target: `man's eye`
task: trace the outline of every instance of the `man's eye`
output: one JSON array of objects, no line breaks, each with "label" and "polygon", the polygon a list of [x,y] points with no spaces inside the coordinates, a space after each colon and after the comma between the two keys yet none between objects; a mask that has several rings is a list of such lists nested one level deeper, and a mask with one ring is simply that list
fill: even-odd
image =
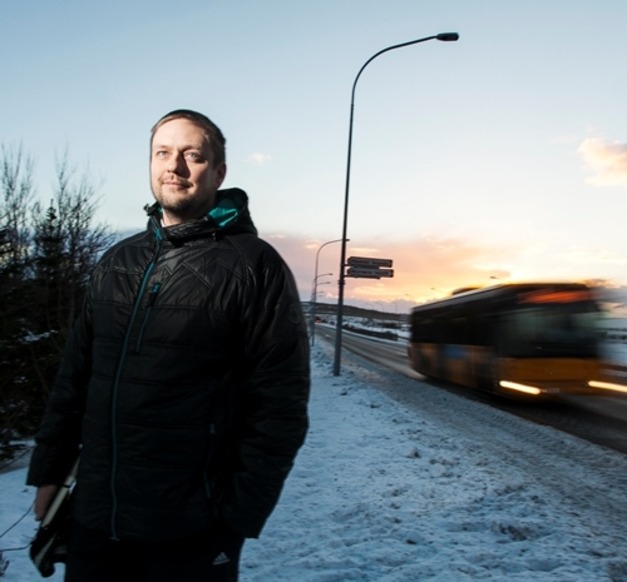
[{"label": "man's eye", "polygon": [[185,157],[186,155],[186,158],[191,160],[194,161],[201,161],[202,159],[202,155],[196,152],[186,152]]},{"label": "man's eye", "polygon": [[166,157],[168,152],[164,150],[159,150],[154,153],[155,157],[160,158],[164,158]]}]

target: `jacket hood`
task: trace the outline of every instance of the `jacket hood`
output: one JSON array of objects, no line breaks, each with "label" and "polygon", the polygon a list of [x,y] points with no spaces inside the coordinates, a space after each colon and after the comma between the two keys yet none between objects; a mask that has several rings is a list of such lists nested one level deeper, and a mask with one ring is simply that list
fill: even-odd
[{"label": "jacket hood", "polygon": [[245,191],[238,188],[230,188],[216,191],[216,201],[212,209],[203,217],[165,228],[161,223],[162,209],[158,202],[144,207],[149,217],[148,228],[154,232],[156,236],[161,236],[166,239],[182,241],[188,239],[201,237],[209,235],[217,237],[228,234],[250,233],[256,235],[257,231],[252,220],[248,207],[248,197]]}]

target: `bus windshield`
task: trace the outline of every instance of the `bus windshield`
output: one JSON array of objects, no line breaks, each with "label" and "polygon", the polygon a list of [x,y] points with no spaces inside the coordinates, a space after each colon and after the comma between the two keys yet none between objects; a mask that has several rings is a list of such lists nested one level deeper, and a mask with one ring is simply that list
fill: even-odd
[{"label": "bus windshield", "polygon": [[499,328],[497,348],[501,355],[516,357],[597,357],[598,312],[590,308],[588,304],[584,305],[570,304],[560,304],[527,306],[503,313]]}]

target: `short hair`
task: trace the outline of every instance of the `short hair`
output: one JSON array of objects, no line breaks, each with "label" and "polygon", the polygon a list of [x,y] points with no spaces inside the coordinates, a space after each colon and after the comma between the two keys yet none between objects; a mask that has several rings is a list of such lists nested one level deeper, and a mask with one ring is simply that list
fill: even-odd
[{"label": "short hair", "polygon": [[216,124],[211,121],[208,117],[196,111],[185,109],[177,109],[166,114],[158,120],[151,130],[151,137],[150,141],[151,147],[156,130],[165,123],[172,120],[181,118],[189,120],[204,131],[209,142],[213,157],[214,168],[225,162],[226,157],[225,152],[226,140],[222,132]]}]

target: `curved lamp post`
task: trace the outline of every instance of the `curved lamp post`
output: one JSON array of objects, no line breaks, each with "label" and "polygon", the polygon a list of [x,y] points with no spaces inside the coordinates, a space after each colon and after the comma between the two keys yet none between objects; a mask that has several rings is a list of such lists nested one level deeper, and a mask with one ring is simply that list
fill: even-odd
[{"label": "curved lamp post", "polygon": [[351,97],[347,164],[343,223],[342,244],[340,266],[340,274],[338,284],[338,299],[334,365],[333,372],[336,376],[340,374],[341,346],[342,339],[343,305],[345,278],[346,246],[348,208],[350,177],[353,122],[355,92],[358,80],[366,66],[377,57],[386,52],[396,49],[432,40],[449,41],[457,41],[460,34],[453,32],[446,32],[387,47],[372,55],[362,66],[358,72],[353,83]]},{"label": "curved lamp post", "polygon": [[[317,296],[317,281],[319,277],[318,272],[319,259],[320,251],[326,246],[330,244],[341,242],[344,239],[337,239],[335,240],[331,240],[324,243],[319,247],[316,253],[315,268],[312,290],[312,298],[311,319],[310,323],[311,333],[311,345],[314,346],[315,336],[315,316]],[[329,273],[330,276],[333,273]]]},{"label": "curved lamp post", "polygon": [[319,284],[317,280],[325,276],[332,276],[334,273],[325,273],[317,276],[314,280],[312,292],[311,302],[310,317],[310,327],[311,345],[314,346],[316,315],[316,306],[317,298],[319,294],[318,287],[323,285],[327,285],[331,283],[330,281],[324,281]]}]

